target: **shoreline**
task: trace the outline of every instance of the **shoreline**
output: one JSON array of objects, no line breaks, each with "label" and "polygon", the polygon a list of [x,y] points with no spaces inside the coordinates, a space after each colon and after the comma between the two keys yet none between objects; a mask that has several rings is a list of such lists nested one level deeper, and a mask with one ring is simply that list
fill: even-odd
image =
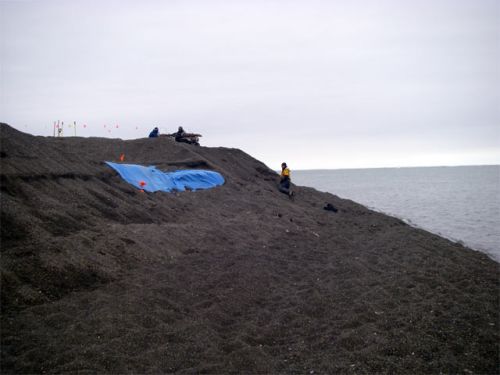
[{"label": "shoreline", "polygon": [[[487,254],[495,260],[500,262],[500,249],[497,244],[500,240],[496,228],[500,223],[497,216],[489,207],[495,204],[494,192],[498,190],[498,183],[494,183],[494,177],[500,173],[500,166],[483,166],[488,169],[466,166],[457,168],[456,172],[433,172],[432,168],[422,167],[419,172],[407,172],[400,174],[395,168],[385,171],[363,172],[346,174],[329,171],[306,174],[299,172],[295,175],[299,184],[316,187],[325,192],[336,193],[341,197],[359,202],[369,209],[401,219],[415,227],[424,229]],[[440,184],[440,188],[432,189],[433,184]],[[375,186],[374,192],[371,184],[366,181],[372,181]],[[456,178],[463,175],[470,177]],[[487,174],[492,177],[484,178]],[[461,182],[464,187],[459,188]],[[442,192],[448,192],[448,196]]]},{"label": "shoreline", "polygon": [[[369,210],[377,212],[388,216],[393,217],[404,222],[413,228],[423,230],[448,240],[459,245],[463,246],[475,251],[485,254],[494,261],[500,264],[500,260],[499,256],[491,252],[491,250],[478,248],[475,247],[464,240],[455,238],[451,236],[435,231],[433,229],[422,226],[408,218],[397,215],[389,212],[385,212],[382,210],[375,207],[368,206],[361,203],[355,202],[362,205]],[[350,199],[348,198],[341,198],[344,199]]]}]

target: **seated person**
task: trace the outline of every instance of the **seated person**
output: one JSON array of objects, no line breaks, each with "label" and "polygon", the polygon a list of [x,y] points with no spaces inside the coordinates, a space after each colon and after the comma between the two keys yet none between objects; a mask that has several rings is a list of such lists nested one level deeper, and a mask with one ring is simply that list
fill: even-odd
[{"label": "seated person", "polygon": [[179,127],[177,132],[173,134],[177,142],[192,144],[199,146],[198,140],[199,134],[186,133],[181,125]]},{"label": "seated person", "polygon": [[280,177],[279,187],[279,191],[283,193],[288,195],[291,199],[293,197],[294,193],[291,189],[291,184],[290,171],[285,162],[283,162],[281,166],[282,170]]},{"label": "seated person", "polygon": [[156,127],[150,132],[149,137],[150,138],[154,138],[159,136],[159,131],[158,127]]}]

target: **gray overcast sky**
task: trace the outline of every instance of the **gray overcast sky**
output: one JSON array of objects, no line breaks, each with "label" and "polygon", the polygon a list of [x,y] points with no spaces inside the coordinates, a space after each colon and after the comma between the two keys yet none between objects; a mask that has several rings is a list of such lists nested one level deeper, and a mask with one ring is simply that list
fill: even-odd
[{"label": "gray overcast sky", "polygon": [[258,1],[167,1],[0,1],[1,12],[0,27],[1,85],[0,120],[26,132],[39,135],[51,135],[54,121],[76,122],[81,125],[77,135],[114,137],[125,139],[143,137],[156,125],[163,132],[174,132],[180,124],[187,130],[203,134],[202,145],[241,148],[276,170],[284,160],[294,169],[437,165],[500,164],[500,0],[474,0]]}]

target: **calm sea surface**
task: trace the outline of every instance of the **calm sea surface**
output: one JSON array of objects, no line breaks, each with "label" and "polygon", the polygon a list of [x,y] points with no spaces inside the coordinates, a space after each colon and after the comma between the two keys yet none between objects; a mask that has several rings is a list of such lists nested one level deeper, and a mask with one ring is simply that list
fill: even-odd
[{"label": "calm sea surface", "polygon": [[293,171],[292,180],[297,185],[308,186],[353,200],[375,210],[383,212],[402,219],[411,224],[456,241],[460,241],[473,249],[484,251],[500,261],[500,165],[489,166],[439,167],[332,170],[319,170]]}]

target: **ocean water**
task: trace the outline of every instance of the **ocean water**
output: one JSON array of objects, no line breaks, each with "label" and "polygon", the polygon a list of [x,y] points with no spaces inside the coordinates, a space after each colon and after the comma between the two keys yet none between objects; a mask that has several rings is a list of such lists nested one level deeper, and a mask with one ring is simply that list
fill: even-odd
[{"label": "ocean water", "polygon": [[438,167],[327,170],[315,170],[293,171],[292,181],[297,185],[314,187],[318,190],[332,193],[340,197],[350,199],[377,211],[386,213],[404,220],[410,224],[424,229],[455,241],[459,241],[467,246],[487,253],[493,258],[500,262],[500,165],[488,166]]}]

